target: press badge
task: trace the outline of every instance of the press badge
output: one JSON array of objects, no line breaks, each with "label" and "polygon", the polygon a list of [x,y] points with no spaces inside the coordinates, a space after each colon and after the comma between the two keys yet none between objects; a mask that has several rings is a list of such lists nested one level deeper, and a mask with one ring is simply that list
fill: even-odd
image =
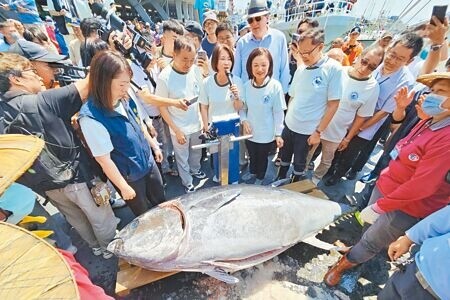
[{"label": "press badge", "polygon": [[399,150],[395,147],[389,154],[392,160],[396,160],[398,158],[399,154]]}]

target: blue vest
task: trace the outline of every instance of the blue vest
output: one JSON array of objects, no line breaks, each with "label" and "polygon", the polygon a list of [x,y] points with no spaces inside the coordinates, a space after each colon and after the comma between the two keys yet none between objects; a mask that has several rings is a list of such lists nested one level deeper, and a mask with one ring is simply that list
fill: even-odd
[{"label": "blue vest", "polygon": [[82,106],[78,117],[89,117],[101,123],[107,130],[110,136],[114,149],[110,154],[113,161],[127,182],[132,182],[140,179],[150,172],[154,164],[154,159],[149,144],[145,138],[138,120],[137,113],[133,112],[132,107],[134,103],[130,99],[130,105],[127,100],[123,102],[128,118],[114,111],[108,111],[102,108],[96,107],[90,97],[87,102]]}]

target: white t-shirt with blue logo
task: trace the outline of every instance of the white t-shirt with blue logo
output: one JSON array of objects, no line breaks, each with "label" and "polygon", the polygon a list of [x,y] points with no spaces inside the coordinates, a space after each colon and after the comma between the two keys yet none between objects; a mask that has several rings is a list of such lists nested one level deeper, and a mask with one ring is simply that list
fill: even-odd
[{"label": "white t-shirt with blue logo", "polygon": [[337,143],[340,143],[345,136],[348,130],[351,126],[356,115],[363,117],[371,117],[374,113],[379,93],[379,84],[373,76],[365,80],[359,80],[350,76],[348,72],[351,67],[344,67],[342,73],[342,94],[338,109],[327,127],[320,137],[325,140]]},{"label": "white t-shirt with blue logo", "polygon": [[339,100],[341,97],[341,91],[342,79],[341,81],[342,66],[336,61],[325,56],[313,67],[297,69],[288,94],[292,97],[288,106],[285,122],[289,129],[299,134],[310,135],[315,131],[325,113],[328,101],[333,100]]},{"label": "white t-shirt with blue logo", "polygon": [[[221,86],[218,84],[215,78],[215,74],[210,76],[203,81],[203,88],[200,94],[199,102],[204,105],[208,105],[208,114],[209,122],[211,122],[212,118],[217,116],[221,116],[232,113],[237,113],[235,110],[233,105],[234,99],[233,93],[231,92],[228,84]],[[243,98],[244,91],[242,82],[240,78],[234,75],[232,78],[233,83],[237,86],[241,100],[244,101]]]},{"label": "white t-shirt with blue logo", "polygon": [[[174,70],[172,66],[170,65],[161,71],[157,80],[155,95],[173,99],[181,99],[179,98],[189,99],[200,95],[203,83],[203,79],[198,67],[194,65],[187,74],[182,74]],[[178,108],[172,106],[167,108],[172,119],[176,126],[186,135],[192,134],[196,132],[200,131],[202,125],[199,107],[199,103],[196,102],[189,106],[188,110],[184,111]],[[171,135],[175,134],[170,127]]]},{"label": "white t-shirt with blue logo", "polygon": [[275,130],[280,124],[275,124],[274,113],[282,112],[286,107],[283,90],[280,82],[272,78],[264,85],[260,87],[255,87],[250,79],[244,85],[244,93],[246,116],[242,118],[248,121],[252,129],[252,133],[253,137],[248,140],[258,143],[267,143],[272,142],[275,138]]}]

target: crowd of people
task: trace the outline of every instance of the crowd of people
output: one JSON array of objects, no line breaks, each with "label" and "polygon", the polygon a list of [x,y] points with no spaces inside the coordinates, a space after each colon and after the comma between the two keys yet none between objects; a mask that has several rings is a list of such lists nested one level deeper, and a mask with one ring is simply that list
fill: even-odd
[{"label": "crowd of people", "polygon": [[[276,154],[277,180],[290,178],[291,183],[309,178],[317,185],[336,186],[340,181],[356,179],[380,140],[384,140],[384,152],[373,171],[359,179],[368,185],[367,194],[358,205],[363,222],[371,225],[358,242],[326,274],[324,280],[330,286],[338,285],[344,271],[367,261],[392,243],[389,252],[392,259],[400,256],[411,243],[427,243],[428,239],[435,239],[435,245],[448,248],[448,225],[450,193],[450,65],[446,62],[446,72],[434,72],[440,61],[447,59],[448,19],[443,22],[434,17],[434,23],[396,36],[386,33],[373,45],[365,49],[358,39],[361,30],[355,26],[345,39],[335,39],[326,53],[324,31],[314,19],[300,19],[297,28],[298,39],[288,42],[283,33],[269,26],[270,13],[264,0],[251,0],[248,8],[247,25],[236,32],[231,24],[219,22],[213,10],[206,13],[202,22],[166,20],[153,32],[148,24],[129,24],[147,39],[147,43],[135,45],[129,31],[110,28],[96,17],[69,22],[74,34],[68,40],[67,51],[41,26],[10,20],[0,23],[3,40],[0,46],[0,133],[32,134],[45,139],[46,145],[32,172],[26,173],[17,181],[49,200],[88,244],[93,254],[108,259],[114,255],[105,248],[115,235],[117,223],[113,208],[127,205],[136,217],[165,201],[166,177],[179,177],[186,193],[195,192],[194,178],[203,179],[208,177],[202,168],[202,151],[192,147],[202,143],[201,135],[209,132],[212,118],[236,112],[241,120],[240,133],[252,137],[230,151],[230,161],[240,173],[230,174],[229,182],[265,185],[270,155]],[[394,276],[380,295],[383,299],[406,298],[414,291],[425,299],[433,297],[450,298],[450,291],[440,277],[449,278],[450,263],[442,257],[442,264],[449,266],[434,270],[430,265],[436,263],[429,249],[420,252],[420,261],[407,279],[402,275]],[[79,67],[75,73],[83,78],[69,84],[58,82],[68,63]],[[215,182],[220,180],[217,154],[212,156]],[[57,245],[74,253],[78,250],[68,241]],[[2,222],[15,213],[11,210],[1,209]],[[110,194],[110,201],[104,201],[103,192]]]}]

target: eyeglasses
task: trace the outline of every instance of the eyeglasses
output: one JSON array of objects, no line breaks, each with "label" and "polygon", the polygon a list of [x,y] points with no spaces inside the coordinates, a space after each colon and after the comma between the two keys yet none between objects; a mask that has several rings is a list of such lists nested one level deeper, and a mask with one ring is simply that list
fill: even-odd
[{"label": "eyeglasses", "polygon": [[25,72],[31,71],[32,72],[36,75],[38,75],[38,74],[37,70],[33,68],[28,68],[30,69],[24,69],[22,72],[22,73]]},{"label": "eyeglasses", "polygon": [[247,20],[248,24],[252,24],[255,19],[256,22],[260,22],[262,18],[262,16],[258,16],[253,18],[248,18]]},{"label": "eyeglasses", "polygon": [[319,45],[316,45],[313,49],[309,51],[303,52],[298,51],[297,53],[302,56],[308,56],[312,54],[321,44],[317,44]]},{"label": "eyeglasses", "polygon": [[367,59],[363,58],[360,61],[361,65],[368,68],[369,70],[374,71],[376,70],[378,66],[372,65],[374,64],[369,64],[369,61]]},{"label": "eyeglasses", "polygon": [[386,53],[386,55],[387,57],[396,61],[399,63],[405,62],[405,58],[403,57],[398,56],[398,55],[393,52],[388,50]]}]

